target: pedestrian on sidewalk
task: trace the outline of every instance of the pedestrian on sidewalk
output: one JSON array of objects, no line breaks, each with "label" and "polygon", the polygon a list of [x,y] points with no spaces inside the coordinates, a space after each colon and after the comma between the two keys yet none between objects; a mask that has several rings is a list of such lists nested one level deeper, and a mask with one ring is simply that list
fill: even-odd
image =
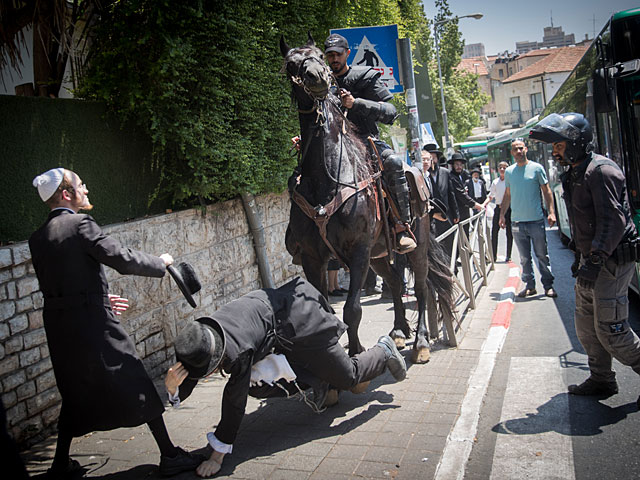
[{"label": "pedestrian on sidewalk", "polygon": [[466,188],[469,194],[469,196],[484,207],[488,194],[485,182],[482,176],[482,172],[480,166],[475,166],[470,172],[471,178],[466,181]]},{"label": "pedestrian on sidewalk", "polygon": [[[459,211],[460,223],[470,218],[470,208],[480,211],[483,207],[480,203],[470,196],[467,187],[467,181],[470,177],[464,168],[467,162],[464,156],[457,152],[452,155],[448,162],[451,166],[451,177],[454,193]],[[468,238],[469,235],[469,225],[467,222],[463,228]]]},{"label": "pedestrian on sidewalk", "polygon": [[[318,412],[324,405],[330,387],[343,390],[351,389],[382,374],[387,367],[397,382],[406,377],[406,363],[389,336],[380,337],[375,346],[350,358],[338,341],[347,326],[336,317],[326,299],[306,280],[298,277],[279,288],[256,290],[222,307],[209,318],[200,318],[186,326],[176,338],[175,345],[177,364],[169,369],[165,382],[171,403],[177,406],[189,396],[199,379],[215,372],[224,372],[230,376],[222,397],[222,415],[215,432],[207,434],[207,439],[213,451],[209,459],[198,467],[196,473],[203,478],[215,475],[220,469],[225,455],[231,452],[245,411],[248,395],[260,398],[290,395],[310,387],[314,390],[313,399],[307,401],[313,404]],[[284,366],[280,360],[274,362],[283,373],[272,376],[271,380],[283,379],[272,385],[251,387],[258,365],[273,356],[285,358]]]},{"label": "pedestrian on sidewalk", "polygon": [[[619,392],[612,364],[612,356],[640,375],[640,340],[629,326],[628,289],[633,276],[640,246],[627,193],[625,175],[615,162],[593,152],[591,124],[579,113],[560,114],[552,114],[544,118],[531,132],[531,137],[553,144],[553,155],[560,163],[571,167],[561,176],[576,254],[575,261],[571,268],[577,280],[575,287],[575,325],[577,335],[588,356],[590,375],[582,384],[568,386],[569,393],[577,395],[597,395],[610,396]],[[640,409],[640,396],[637,402]]]},{"label": "pedestrian on sidewalk", "polygon": [[545,295],[553,298],[558,296],[553,287],[554,277],[551,271],[547,246],[546,231],[544,222],[545,214],[542,201],[544,196],[548,211],[547,220],[551,228],[556,222],[553,199],[544,168],[539,163],[528,160],[527,155],[528,150],[522,138],[515,138],[511,144],[511,153],[516,162],[505,170],[505,192],[500,207],[500,216],[499,223],[501,228],[506,228],[506,213],[511,207],[512,234],[519,252],[522,269],[522,281],[526,286],[518,293],[518,297],[522,298],[536,294],[531,247],[537,258]]},{"label": "pedestrian on sidewalk", "polygon": [[[501,161],[498,165],[498,170],[499,176],[493,180],[489,190],[489,199],[495,201],[494,216],[493,216],[491,233],[492,249],[495,261],[497,255],[498,239],[500,228],[499,222],[500,220],[500,206],[503,200],[505,190],[506,186],[505,181],[505,172],[509,165],[507,161]],[[511,224],[511,210],[509,207],[504,215],[505,221],[506,237],[507,241],[505,262],[511,261],[511,257],[513,238]]]},{"label": "pedestrian on sidewalk", "polygon": [[58,167],[37,176],[33,183],[42,199],[51,210],[47,220],[29,239],[32,261],[44,299],[43,317],[49,350],[57,385],[62,398],[55,455],[48,478],[64,478],[83,468],[69,456],[72,439],[96,430],[105,431],[147,423],[161,452],[160,474],[172,475],[196,468],[199,459],[174,446],[169,437],[162,416],[164,406],[138,355],[134,344],[115,316],[128,308],[127,300],[109,293],[102,264],[109,266],[122,273],[161,278],[174,259],[167,252],[158,257],[124,247],[115,239],[104,234],[92,217],[78,212],[92,210],[87,188],[76,173]]},{"label": "pedestrian on sidewalk", "polygon": [[[436,144],[426,144],[423,148],[422,156],[423,158],[423,165],[426,160],[426,154],[431,155],[431,167],[429,170],[425,169],[433,183],[434,187],[434,197],[441,201],[445,208],[446,212],[446,217],[444,218],[434,215],[435,228],[434,233],[437,237],[459,222],[459,212],[451,176],[451,172],[445,167],[438,165],[445,158],[438,149]],[[448,236],[440,242],[449,258],[453,249],[454,234]]]}]

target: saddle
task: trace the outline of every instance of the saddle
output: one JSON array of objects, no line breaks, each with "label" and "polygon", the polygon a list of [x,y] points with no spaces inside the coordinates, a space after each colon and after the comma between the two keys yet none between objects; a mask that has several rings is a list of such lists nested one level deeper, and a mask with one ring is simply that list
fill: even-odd
[{"label": "saddle", "polygon": [[429,206],[430,193],[423,175],[417,168],[403,163],[403,165],[405,176],[409,185],[409,194],[412,213],[413,217],[421,218],[428,214],[430,209]]}]

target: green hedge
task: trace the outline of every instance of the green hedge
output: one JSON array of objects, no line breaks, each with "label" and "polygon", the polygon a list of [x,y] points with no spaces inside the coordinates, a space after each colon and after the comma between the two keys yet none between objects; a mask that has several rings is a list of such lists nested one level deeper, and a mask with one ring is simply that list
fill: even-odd
[{"label": "green hedge", "polygon": [[48,210],[31,183],[35,176],[51,168],[62,167],[76,171],[90,190],[89,197],[95,207],[92,214],[100,224],[113,223],[164,211],[168,204],[150,201],[159,182],[159,171],[152,161],[150,138],[131,128],[120,129],[120,121],[107,114],[106,106],[100,102],[30,97],[17,97],[0,95],[0,109],[3,113],[3,121],[0,130],[1,159],[0,192],[1,211],[0,216],[0,243],[23,241],[45,220]]}]

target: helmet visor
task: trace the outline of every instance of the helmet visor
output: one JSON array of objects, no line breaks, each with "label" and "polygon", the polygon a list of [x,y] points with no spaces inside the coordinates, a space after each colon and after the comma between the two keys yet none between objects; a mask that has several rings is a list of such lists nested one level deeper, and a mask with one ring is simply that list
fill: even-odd
[{"label": "helmet visor", "polygon": [[560,114],[553,113],[541,120],[536,127],[540,127],[541,129],[545,129],[556,134],[563,139],[569,141],[576,141],[580,139],[581,133],[579,129],[565,120]]}]

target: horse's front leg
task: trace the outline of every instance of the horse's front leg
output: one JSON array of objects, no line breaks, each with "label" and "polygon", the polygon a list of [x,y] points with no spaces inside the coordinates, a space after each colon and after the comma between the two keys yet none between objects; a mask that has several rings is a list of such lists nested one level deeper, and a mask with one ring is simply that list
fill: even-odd
[{"label": "horse's front leg", "polygon": [[350,282],[348,295],[343,310],[343,321],[348,325],[349,356],[353,356],[365,350],[359,339],[358,331],[362,315],[362,310],[360,298],[362,289],[369,266],[368,251],[367,251],[352,254],[349,264],[349,268]]},{"label": "horse's front leg", "polygon": [[391,266],[386,258],[371,259],[371,264],[375,272],[382,277],[392,293],[394,308],[394,325],[389,335],[395,342],[398,349],[403,349],[406,345],[406,341],[411,335],[411,330],[406,318],[404,305],[402,296],[404,285],[401,273]]},{"label": "horse's front leg", "polygon": [[328,286],[327,267],[328,261],[321,259],[314,255],[303,253],[302,256],[302,266],[307,279],[324,297],[328,299]]}]

